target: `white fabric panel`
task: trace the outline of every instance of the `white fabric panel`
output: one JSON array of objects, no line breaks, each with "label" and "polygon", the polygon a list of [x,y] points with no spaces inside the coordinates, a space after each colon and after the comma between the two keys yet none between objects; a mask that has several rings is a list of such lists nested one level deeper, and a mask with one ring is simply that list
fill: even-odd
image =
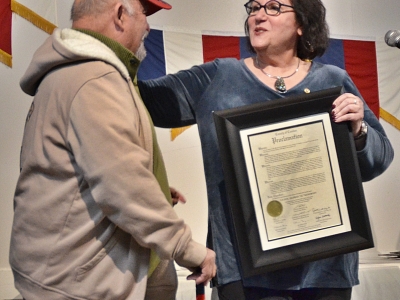
[{"label": "white fabric panel", "polygon": [[202,37],[201,33],[196,34],[190,33],[175,32],[169,31],[164,31],[164,45],[166,65],[166,74],[175,73],[178,71],[183,69],[187,69],[195,65],[203,63],[203,56]]},{"label": "white fabric panel", "polygon": [[25,6],[34,12],[48,21],[56,25],[57,25],[56,6],[56,0],[18,0],[15,2],[17,2]]},{"label": "white fabric panel", "polygon": [[400,118],[400,49],[387,46],[385,42],[381,41],[376,42],[378,77],[380,106],[386,111],[399,120]]},{"label": "white fabric panel", "polygon": [[378,266],[380,267],[372,266],[370,267],[361,265],[359,271],[360,285],[354,287],[352,293],[352,300],[376,300],[380,299],[389,300],[400,300],[400,271],[399,267],[395,266]]},{"label": "white fabric panel", "polygon": [[[243,5],[248,1],[244,0],[194,0],[190,1],[174,0],[166,0],[174,7],[170,10],[163,10],[149,17],[149,23],[155,28],[175,27],[187,31],[215,31],[228,32],[232,35],[244,35],[243,25],[246,19],[246,14]],[[327,10],[327,21],[330,27],[330,31],[333,36],[377,37],[382,40],[387,31],[391,29],[399,29],[400,4],[398,0],[384,0],[376,1],[354,0],[322,0]]]}]

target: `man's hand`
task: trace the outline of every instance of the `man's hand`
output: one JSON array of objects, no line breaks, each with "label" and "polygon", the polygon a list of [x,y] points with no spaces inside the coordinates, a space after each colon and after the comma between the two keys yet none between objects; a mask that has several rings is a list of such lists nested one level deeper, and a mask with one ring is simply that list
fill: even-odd
[{"label": "man's hand", "polygon": [[193,273],[187,277],[187,280],[195,280],[196,284],[202,284],[207,285],[210,281],[216,274],[217,266],[216,268],[215,260],[215,256],[216,256],[214,251],[207,248],[207,254],[204,260],[197,270],[190,269]]},{"label": "man's hand", "polygon": [[179,202],[184,203],[182,204],[186,203],[186,200],[184,196],[178,191],[175,188],[171,187],[170,188],[170,192],[172,200],[173,207],[174,206]]}]

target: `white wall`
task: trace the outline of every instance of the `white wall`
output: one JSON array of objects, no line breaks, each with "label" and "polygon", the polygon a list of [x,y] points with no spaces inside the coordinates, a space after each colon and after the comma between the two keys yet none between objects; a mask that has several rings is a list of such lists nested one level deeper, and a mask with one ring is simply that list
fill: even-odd
[{"label": "white wall", "polygon": [[[26,68],[34,52],[48,35],[18,16],[13,15],[13,69],[0,63],[0,230],[0,299],[10,299],[19,294],[12,288],[12,279],[8,261],[9,242],[12,218],[13,194],[19,171],[19,153],[25,117],[30,105],[31,99],[19,90],[19,80]],[[169,138],[169,130],[163,129],[157,130],[166,163],[171,185],[181,190],[188,199],[188,204],[176,206],[176,210],[192,227],[195,238],[201,242],[205,242],[207,213],[205,184],[200,151],[200,144],[195,127],[191,127],[172,143]],[[245,17],[243,5],[245,1],[231,0],[168,0],[173,6],[172,11],[163,11],[149,17],[149,23],[154,28],[191,32],[210,31],[238,35],[242,35]],[[398,219],[400,212],[397,187],[400,170],[400,132],[382,120],[384,127],[395,148],[395,159],[392,165],[383,175],[364,185],[366,197],[376,245],[375,251],[386,252],[400,249],[400,223]],[[363,0],[325,0],[332,37],[343,38],[358,38],[374,40],[382,40],[386,32],[391,29],[399,29],[400,3],[396,0],[369,1]],[[69,27],[69,11],[72,0],[57,0],[58,10],[58,26]]]}]

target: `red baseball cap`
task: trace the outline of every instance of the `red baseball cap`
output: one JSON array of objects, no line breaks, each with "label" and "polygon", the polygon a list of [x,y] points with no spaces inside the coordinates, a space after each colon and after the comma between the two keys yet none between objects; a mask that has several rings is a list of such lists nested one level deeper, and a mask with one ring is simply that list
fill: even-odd
[{"label": "red baseball cap", "polygon": [[172,6],[164,1],[160,0],[147,0],[148,5],[146,13],[146,16],[149,16],[153,14],[162,9],[166,9],[168,10],[172,8]]}]

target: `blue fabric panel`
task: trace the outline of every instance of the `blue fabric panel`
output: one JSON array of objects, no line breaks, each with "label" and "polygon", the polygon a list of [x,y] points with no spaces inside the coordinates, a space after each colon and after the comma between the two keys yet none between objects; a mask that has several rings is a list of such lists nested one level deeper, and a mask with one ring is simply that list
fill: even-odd
[{"label": "blue fabric panel", "polygon": [[329,64],[337,66],[343,69],[345,69],[345,61],[344,52],[343,41],[338,39],[330,39],[330,43],[328,48],[322,57],[318,57],[313,60],[316,61],[326,64]]},{"label": "blue fabric panel", "polygon": [[253,56],[255,55],[251,53],[248,48],[247,39],[246,37],[240,37],[240,57],[241,59]]},{"label": "blue fabric panel", "polygon": [[161,76],[166,75],[166,65],[164,51],[163,35],[163,31],[159,30],[151,30],[148,37],[145,40],[145,45],[147,52],[147,56],[142,62],[139,69],[138,74],[138,80],[144,80],[156,78]]}]

